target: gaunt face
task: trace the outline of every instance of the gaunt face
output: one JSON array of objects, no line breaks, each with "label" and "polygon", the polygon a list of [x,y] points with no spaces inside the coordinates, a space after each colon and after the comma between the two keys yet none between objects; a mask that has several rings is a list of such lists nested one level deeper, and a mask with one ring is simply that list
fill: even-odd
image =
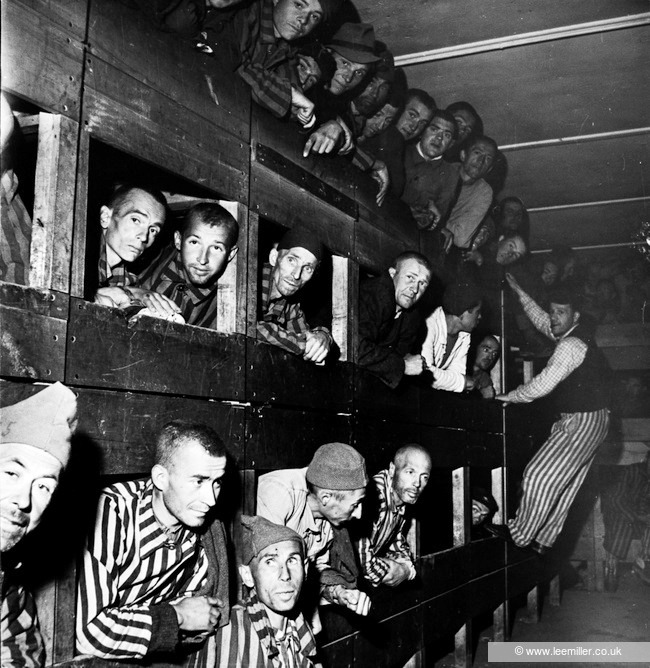
[{"label": "gaunt face", "polygon": [[276,35],[288,41],[300,39],[309,34],[322,21],[323,11],[319,0],[274,0],[273,19],[274,31]]}]

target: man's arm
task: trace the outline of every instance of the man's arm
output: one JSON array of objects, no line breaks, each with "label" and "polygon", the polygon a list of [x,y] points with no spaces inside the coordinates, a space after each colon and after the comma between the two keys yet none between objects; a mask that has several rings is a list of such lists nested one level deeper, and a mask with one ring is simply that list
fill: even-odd
[{"label": "man's arm", "polygon": [[0,623],[1,631],[1,655],[0,659],[2,667],[11,668],[19,666],[26,668],[41,668],[45,662],[45,652],[41,635],[37,622],[37,614],[34,599],[30,592],[20,585],[14,583],[7,585],[3,594]]},{"label": "man's arm", "polygon": [[551,330],[550,316],[526,293],[512,274],[506,272],[506,280],[510,286],[517,295],[522,306],[527,316],[535,328],[550,339],[555,340]]},{"label": "man's arm", "polygon": [[467,357],[470,340],[470,336],[461,332],[455,345],[446,363],[446,368],[432,367],[431,370],[434,376],[433,388],[435,389],[456,392],[463,392],[466,388],[466,374]]},{"label": "man's arm", "polygon": [[538,374],[527,383],[520,386],[507,394],[495,397],[506,403],[529,403],[551,393],[559,383],[569,376],[573,371],[581,365],[585,358],[588,346],[581,340],[575,337],[567,337],[559,342],[554,352],[543,371]]},{"label": "man's arm", "polygon": [[139,604],[119,605],[118,577],[125,554],[125,537],[118,507],[115,501],[106,495],[101,495],[94,533],[89,539],[84,555],[83,567],[78,589],[77,610],[77,649],[80,653],[114,659],[141,658],[153,650],[170,651],[177,647],[179,626],[176,614],[171,605],[164,603],[156,605]]}]

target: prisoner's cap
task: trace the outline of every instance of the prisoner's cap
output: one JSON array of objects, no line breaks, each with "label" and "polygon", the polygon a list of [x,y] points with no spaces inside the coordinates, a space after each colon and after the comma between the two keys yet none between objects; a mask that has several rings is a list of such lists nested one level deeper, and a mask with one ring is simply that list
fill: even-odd
[{"label": "prisoner's cap", "polygon": [[332,490],[352,490],[364,488],[368,482],[364,458],[351,445],[335,442],[321,445],[314,455],[306,473],[307,481],[320,488]]},{"label": "prisoner's cap", "polygon": [[453,315],[460,316],[466,311],[470,310],[482,302],[482,294],[478,287],[473,283],[469,282],[467,283],[456,283],[449,286],[446,290],[443,299],[443,308],[446,313]]},{"label": "prisoner's cap", "polygon": [[54,456],[65,467],[68,462],[70,454],[70,440],[76,424],[77,403],[75,394],[61,383],[57,382],[29,398],[0,410],[0,443],[23,443],[43,450]]},{"label": "prisoner's cap", "polygon": [[344,23],[329,41],[328,46],[349,61],[360,64],[369,64],[378,62],[380,59],[375,53],[375,38],[374,29],[372,25],[364,23]]},{"label": "prisoner's cap", "polygon": [[285,233],[278,245],[278,250],[289,250],[296,247],[301,247],[311,252],[319,263],[322,259],[323,253],[323,248],[320,240],[316,234],[302,225],[297,225]]},{"label": "prisoner's cap", "polygon": [[490,514],[494,513],[498,510],[498,506],[493,496],[487,491],[481,487],[473,487],[471,490],[471,499],[477,501],[485,506],[489,510]]},{"label": "prisoner's cap", "polygon": [[304,541],[298,533],[289,527],[273,523],[260,516],[254,516],[242,515],[241,519],[242,529],[242,562],[245,566],[264,549],[272,544],[288,541],[294,541],[299,547],[303,558],[305,554]]}]

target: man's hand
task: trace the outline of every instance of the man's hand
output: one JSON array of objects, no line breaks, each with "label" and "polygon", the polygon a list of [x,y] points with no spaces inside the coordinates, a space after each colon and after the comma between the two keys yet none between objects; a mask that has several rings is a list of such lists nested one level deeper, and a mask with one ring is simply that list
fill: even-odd
[{"label": "man's hand", "polygon": [[180,312],[180,308],[169,298],[159,293],[141,288],[129,287],[129,291],[157,316],[162,317],[168,317]]},{"label": "man's hand", "polygon": [[425,359],[420,354],[408,354],[403,357],[405,365],[404,375],[409,376],[416,376],[421,374],[426,367]]},{"label": "man's hand", "polygon": [[470,376],[465,376],[465,386],[464,388],[466,392],[468,392],[472,391],[475,387],[475,383],[474,379]]},{"label": "man's hand", "polygon": [[520,295],[524,292],[516,279],[512,274],[508,272],[505,277],[510,287],[519,295]]},{"label": "man's hand", "polygon": [[379,189],[376,197],[376,201],[378,206],[382,205],[389,188],[390,182],[390,178],[387,166],[382,160],[376,160],[371,169],[370,175],[379,185]]},{"label": "man's hand", "polygon": [[306,335],[306,342],[305,351],[303,354],[303,359],[317,364],[323,363],[328,354],[331,344],[331,338],[325,331],[309,331]]},{"label": "man's hand", "polygon": [[382,580],[382,584],[392,587],[397,586],[408,579],[410,572],[408,564],[390,559],[384,557],[383,561],[388,565],[389,570]]},{"label": "man's hand", "polygon": [[343,131],[342,144],[338,150],[339,155],[345,155],[351,152],[355,147],[354,136],[348,125],[344,122],[342,118],[337,117],[337,122],[341,127]]},{"label": "man's hand", "polygon": [[311,151],[321,154],[332,152],[338,143],[344,135],[344,131],[340,124],[334,119],[323,124],[314,132],[310,136],[305,145],[303,153],[303,157],[307,157]]},{"label": "man's hand", "polygon": [[496,395],[495,399],[499,401],[503,402],[504,406],[508,406],[511,402],[507,400],[506,395],[502,394],[498,395]]},{"label": "man's hand", "polygon": [[332,589],[331,594],[333,601],[351,610],[357,614],[363,616],[367,616],[371,605],[370,599],[367,594],[357,589],[347,589],[338,584]]},{"label": "man's hand", "polygon": [[94,302],[101,305],[116,308],[124,308],[130,305],[132,300],[131,295],[127,291],[120,287],[114,286],[99,288],[94,298]]},{"label": "man's hand", "polygon": [[313,102],[306,97],[302,92],[292,86],[291,89],[291,102],[292,110],[295,114],[298,120],[303,126],[308,127],[314,122],[314,111],[315,107]]},{"label": "man's hand", "polygon": [[220,618],[223,606],[223,602],[218,598],[209,596],[193,596],[183,598],[176,602],[171,603],[176,613],[180,629],[189,632],[202,632],[214,630]]},{"label": "man's hand", "polygon": [[442,228],[440,231],[443,237],[443,249],[444,253],[448,253],[453,243],[453,233],[446,228]]},{"label": "man's hand", "polygon": [[462,257],[462,262],[473,262],[479,267],[481,267],[484,261],[483,255],[479,251],[475,250],[469,250],[464,253]]}]

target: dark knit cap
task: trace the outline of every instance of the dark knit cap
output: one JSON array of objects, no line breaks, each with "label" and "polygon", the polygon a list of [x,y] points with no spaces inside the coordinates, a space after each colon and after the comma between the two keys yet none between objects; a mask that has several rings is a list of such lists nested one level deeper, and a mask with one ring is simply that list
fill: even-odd
[{"label": "dark knit cap", "polygon": [[492,495],[483,488],[479,487],[473,487],[471,490],[471,499],[477,501],[486,506],[491,514],[495,513],[498,509],[498,505],[496,501]]},{"label": "dark knit cap", "polygon": [[445,312],[451,315],[461,316],[466,311],[470,310],[480,304],[482,298],[482,294],[478,287],[473,283],[455,283],[446,288],[442,305]]},{"label": "dark knit cap", "polygon": [[364,458],[351,445],[335,442],[321,445],[314,455],[306,473],[307,481],[320,488],[332,490],[352,490],[364,488],[368,482]]},{"label": "dark knit cap", "polygon": [[278,251],[283,250],[287,250],[298,247],[304,248],[313,254],[318,262],[322,261],[323,251],[323,247],[318,237],[315,233],[303,226],[299,225],[287,231],[278,244]]},{"label": "dark knit cap", "polygon": [[242,562],[245,566],[265,548],[276,543],[291,541],[297,543],[304,558],[305,552],[304,540],[297,532],[286,526],[276,524],[260,516],[241,515],[242,531]]}]

